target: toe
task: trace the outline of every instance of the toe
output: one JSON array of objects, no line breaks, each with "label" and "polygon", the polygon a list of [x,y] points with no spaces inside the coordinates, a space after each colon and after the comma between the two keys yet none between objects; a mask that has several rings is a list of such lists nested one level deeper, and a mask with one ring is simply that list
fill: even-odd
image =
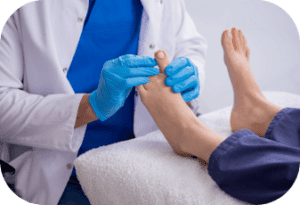
[{"label": "toe", "polygon": [[232,31],[233,39],[232,38],[234,48],[235,50],[240,51],[241,49],[242,44],[241,41],[241,37],[240,37],[238,29],[234,27],[233,29],[232,27]]},{"label": "toe", "polygon": [[234,47],[233,46],[232,39],[229,35],[229,30],[225,30],[222,35],[222,44],[224,51],[228,52],[233,51]]},{"label": "toe", "polygon": [[249,62],[250,53],[250,50],[248,46],[246,44],[246,56]]},{"label": "toe", "polygon": [[241,30],[241,34],[243,38],[243,43],[244,41],[245,46],[247,46],[247,41],[243,33],[242,32]]},{"label": "toe", "polygon": [[164,73],[166,67],[170,64],[170,60],[169,60],[168,56],[164,50],[159,50],[155,52],[155,58],[157,62],[161,73]]},{"label": "toe", "polygon": [[236,29],[234,26],[231,30],[232,38],[232,43],[235,50],[237,50],[236,39]]},{"label": "toe", "polygon": [[247,48],[246,45],[246,40],[241,30],[237,30],[239,31],[239,36],[241,40],[241,49],[244,55],[246,55]]},{"label": "toe", "polygon": [[138,85],[140,86],[136,86],[137,90],[139,91],[142,96],[146,94],[147,92],[147,91],[144,85]]},{"label": "toe", "polygon": [[243,41],[244,52],[249,62],[249,60],[250,50],[248,46],[247,47],[247,42],[246,38],[242,32],[241,29],[240,31]]},{"label": "toe", "polygon": [[239,28],[238,33],[239,37],[240,37],[242,48],[246,47],[245,46],[245,40],[241,30]]}]

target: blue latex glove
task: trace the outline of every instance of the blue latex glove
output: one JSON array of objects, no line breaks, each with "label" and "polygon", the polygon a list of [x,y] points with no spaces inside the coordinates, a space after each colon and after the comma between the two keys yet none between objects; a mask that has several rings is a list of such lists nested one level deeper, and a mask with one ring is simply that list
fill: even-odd
[{"label": "blue latex glove", "polygon": [[159,74],[159,68],[154,68],[157,64],[155,59],[148,57],[141,57],[134,55],[129,54],[120,57],[106,62],[101,72],[101,76],[99,82],[98,87],[95,91],[90,94],[89,99],[90,104],[98,118],[102,121],[106,120],[117,112],[124,104],[126,99],[129,95],[132,89],[132,87],[148,83],[150,81],[148,76],[153,76]]},{"label": "blue latex glove", "polygon": [[172,87],[172,91],[175,93],[181,93],[182,96],[185,102],[188,102],[194,99],[199,96],[200,90],[200,86],[198,74],[198,68],[192,63],[190,59],[183,57],[181,57],[176,59],[167,66],[165,70],[165,74],[167,75],[165,82],[166,85]]}]

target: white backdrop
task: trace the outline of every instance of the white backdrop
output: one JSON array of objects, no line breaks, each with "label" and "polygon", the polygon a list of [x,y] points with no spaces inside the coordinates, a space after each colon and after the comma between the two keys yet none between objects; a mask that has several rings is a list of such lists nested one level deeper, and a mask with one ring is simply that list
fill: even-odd
[{"label": "white backdrop", "polygon": [[223,50],[221,44],[221,34],[226,29],[230,29],[234,26],[241,29],[246,37],[250,51],[250,64],[260,87],[264,91],[283,91],[300,94],[300,50],[299,35],[296,26],[293,21],[287,13],[279,7],[271,3],[258,0],[185,0],[188,11],[195,23],[199,33],[203,35],[208,41],[208,50],[206,66],[206,79],[203,92],[200,97],[201,101],[200,109],[203,114],[215,110],[216,110],[233,104],[233,93],[227,70],[224,63],[223,56]]}]

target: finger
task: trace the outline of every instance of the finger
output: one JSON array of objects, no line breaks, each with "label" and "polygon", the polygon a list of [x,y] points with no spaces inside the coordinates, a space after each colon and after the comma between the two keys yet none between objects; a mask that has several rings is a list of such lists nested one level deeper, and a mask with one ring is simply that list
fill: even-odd
[{"label": "finger", "polygon": [[125,79],[122,83],[123,83],[122,87],[123,85],[124,89],[130,88],[136,86],[142,85],[147,83],[151,80],[147,77],[132,77],[134,78],[129,78]]},{"label": "finger", "polygon": [[195,88],[193,89],[189,92],[184,93],[182,94],[182,98],[183,98],[185,102],[189,102],[194,99],[198,97],[199,95],[199,89],[198,91],[197,87],[193,87]]},{"label": "finger", "polygon": [[142,77],[153,76],[159,74],[159,69],[154,67],[137,67],[139,68],[133,67],[135,68],[126,68],[127,70],[124,77],[126,78],[135,77]]},{"label": "finger", "polygon": [[170,63],[170,61],[165,51],[163,50],[159,50],[155,52],[155,58],[157,62],[161,73],[164,73],[165,69]]},{"label": "finger", "polygon": [[165,83],[168,86],[173,86],[173,85],[178,83],[187,79],[191,76],[194,75],[194,69],[192,67],[188,66],[177,73],[171,76],[166,78]]},{"label": "finger", "polygon": [[157,63],[155,59],[147,56],[139,57],[141,56],[120,56],[118,60],[119,64],[126,67],[152,67],[157,66]]},{"label": "finger", "polygon": [[118,59],[112,59],[114,60],[109,60],[104,63],[103,68],[108,67],[108,68],[111,67],[115,66],[118,62]]},{"label": "finger", "polygon": [[187,58],[183,57],[179,57],[181,58],[178,58],[173,61],[166,67],[165,72],[166,75],[169,76],[173,75],[183,69],[188,66],[191,66]]},{"label": "finger", "polygon": [[139,57],[139,56],[131,54],[125,54],[127,55],[123,55],[118,58],[121,59],[123,60],[132,58]]},{"label": "finger", "polygon": [[193,87],[197,86],[197,81],[198,81],[196,77],[195,76],[191,76],[191,77],[187,79],[180,83],[173,86],[172,89],[174,93],[179,93],[183,92],[183,91]]}]

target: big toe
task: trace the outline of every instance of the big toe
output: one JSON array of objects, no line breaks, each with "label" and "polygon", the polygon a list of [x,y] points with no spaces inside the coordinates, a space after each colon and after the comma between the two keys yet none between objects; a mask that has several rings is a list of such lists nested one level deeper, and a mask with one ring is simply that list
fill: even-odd
[{"label": "big toe", "polygon": [[232,44],[232,39],[229,35],[229,30],[225,30],[222,35],[222,45],[225,52],[230,52],[234,51],[233,42]]},{"label": "big toe", "polygon": [[160,70],[161,73],[164,73],[166,67],[170,64],[170,60],[169,60],[168,56],[164,50],[159,50],[155,52],[155,58],[158,64],[158,66]]}]

